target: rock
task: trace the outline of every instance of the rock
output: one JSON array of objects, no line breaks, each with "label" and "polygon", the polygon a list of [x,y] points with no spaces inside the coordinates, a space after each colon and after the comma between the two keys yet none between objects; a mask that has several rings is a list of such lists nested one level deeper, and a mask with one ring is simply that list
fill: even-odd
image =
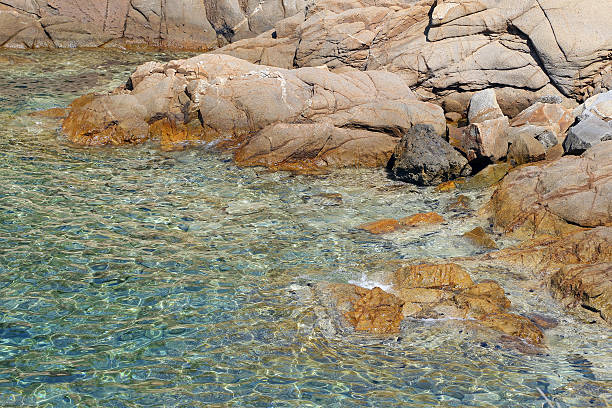
[{"label": "rock", "polygon": [[547,149],[545,159],[548,161],[553,161],[558,159],[562,157],[564,153],[564,150],[562,145],[561,144],[557,144]]},{"label": "rock", "polygon": [[455,112],[447,112],[445,115],[445,117],[448,121],[452,123],[456,123],[460,121],[462,118],[463,117],[462,114]]},{"label": "rock", "polygon": [[235,159],[238,164],[248,166],[264,166],[278,170],[315,171],[320,168],[358,166],[381,167],[386,165],[401,135],[417,123],[430,124],[437,134],[444,134],[446,127],[442,109],[436,105],[419,101],[399,76],[390,73],[373,71],[338,74],[319,68],[288,70],[252,64],[226,55],[204,54],[185,60],[177,60],[166,63],[146,63],[136,69],[124,89],[119,88],[108,95],[96,95],[71,106],[69,115],[64,124],[64,131],[73,142],[86,145],[133,143],[145,141],[148,134],[157,136],[164,148],[201,143],[216,143],[217,148],[235,147]]},{"label": "rock", "polygon": [[468,197],[464,195],[458,195],[454,200],[449,203],[447,207],[447,211],[461,211],[470,210],[471,208],[470,203],[471,205],[471,199]]},{"label": "rock", "polygon": [[569,300],[570,304],[579,305],[589,310],[599,313],[608,324],[612,324],[612,263],[601,263],[596,265],[582,264],[564,266],[551,276],[550,281],[550,286],[553,293],[558,299]]},{"label": "rock", "polygon": [[609,123],[612,119],[612,90],[608,91],[608,92],[597,94],[589,98],[581,105],[574,110],[577,115],[579,120],[584,120],[590,117],[595,117],[603,120]]},{"label": "rock", "polygon": [[[565,108],[560,104],[551,104],[538,102],[523,111],[511,121],[510,125],[513,127],[532,126],[541,128],[551,131],[557,138],[562,140],[566,132],[574,121],[574,116],[571,110]],[[539,135],[544,132],[538,132]],[[537,135],[531,135],[537,138]]]},{"label": "rock", "polygon": [[512,167],[507,163],[498,163],[489,165],[472,177],[467,179],[466,181],[459,186],[461,190],[480,190],[488,188],[494,185],[504,178],[505,176]]},{"label": "rock", "polygon": [[435,185],[468,174],[471,170],[466,160],[435,132],[433,127],[426,125],[416,125],[404,135],[393,153],[391,171],[396,179],[420,185]]},{"label": "rock", "polygon": [[525,317],[508,313],[500,313],[486,316],[479,322],[487,327],[503,332],[508,335],[514,336],[526,340],[535,345],[541,344],[543,340],[543,333],[535,324]]},{"label": "rock", "polygon": [[557,145],[558,143],[558,139],[552,131],[545,131],[536,136],[536,140],[540,142],[544,147],[547,151],[552,147]]},{"label": "rock", "polygon": [[445,222],[444,218],[440,215],[434,212],[430,212],[428,213],[418,213],[408,217],[403,218],[399,220],[400,225],[406,227],[413,227],[421,225],[426,225],[437,224]]},{"label": "rock", "polygon": [[576,125],[571,128],[568,133],[566,138],[563,143],[563,146],[566,153],[576,155],[581,154],[591,147],[603,141],[612,140],[612,121],[608,122],[593,115],[582,120]]},{"label": "rock", "polygon": [[[607,21],[612,18],[612,7],[585,1],[575,2],[567,0],[550,4],[531,0],[510,4],[491,1],[437,2],[430,0],[378,3],[361,0],[342,2],[320,0],[309,6],[303,21],[292,30],[284,30],[271,40],[269,34],[228,47],[233,55],[261,60],[265,50],[295,56],[293,62],[296,67],[325,65],[335,70],[352,69],[380,69],[400,73],[419,94],[441,101],[454,101],[461,105],[461,109],[444,107],[447,112],[464,112],[471,94],[486,89],[495,88],[499,105],[506,114],[514,116],[543,96],[546,102],[567,101],[566,97],[580,99],[606,86],[610,64],[608,55],[612,47],[612,36],[607,29]],[[577,14],[586,22],[577,30],[567,29]]]},{"label": "rock", "polygon": [[494,193],[488,206],[492,210],[495,227],[509,233],[524,237],[533,237],[541,235],[556,235],[576,231],[583,227],[592,227],[610,224],[612,220],[612,164],[609,159],[612,155],[612,141],[606,141],[595,146],[579,157],[567,156],[555,161],[536,166],[523,167],[509,173]]},{"label": "rock", "polygon": [[458,184],[462,184],[461,183],[463,180],[458,179],[456,180],[452,180],[445,182],[442,183],[436,186],[436,191],[441,192],[446,192],[451,191],[456,189]]},{"label": "rock", "polygon": [[529,240],[516,247],[488,253],[483,256],[483,260],[494,260],[506,265],[514,265],[532,270],[537,275],[549,276],[563,266],[575,264],[595,264],[612,262],[612,227],[598,227],[592,229],[550,238],[541,238]]},{"label": "rock", "polygon": [[394,219],[384,219],[376,221],[369,223],[363,224],[358,227],[360,229],[365,230],[373,234],[381,234],[393,232],[400,228],[401,226],[400,222]]},{"label": "rock", "polygon": [[536,313],[533,313],[526,316],[530,320],[537,326],[542,330],[550,329],[559,326],[559,321],[552,317]]},{"label": "rock", "polygon": [[393,274],[392,282],[395,288],[411,288],[450,289],[459,289],[471,287],[474,283],[467,272],[460,266],[451,262],[450,264],[440,264],[436,265],[428,264],[412,265],[400,268]]},{"label": "rock", "polygon": [[28,116],[35,117],[42,117],[54,119],[58,119],[66,117],[68,113],[67,109],[61,108],[52,108],[44,110],[36,111],[35,111],[28,114]]},{"label": "rock", "polygon": [[[161,2],[146,0],[109,0],[105,3],[77,0],[29,1],[9,1],[0,6],[0,27],[6,27],[9,40],[3,41],[0,34],[0,44],[5,47],[20,48],[55,47],[96,47],[109,45],[137,47],[159,47],[176,49],[209,50],[224,43],[254,36],[271,30],[278,21],[304,11],[305,3],[300,0],[291,0],[280,3],[276,0],[247,0],[239,4],[228,0],[194,1],[168,0]],[[2,17],[10,13],[15,17]]]},{"label": "rock", "polygon": [[390,334],[399,332],[399,327],[403,318],[402,309],[404,302],[392,294],[385,292],[378,287],[370,290],[355,286],[355,292],[360,298],[353,305],[353,309],[344,315],[351,325],[357,330],[380,334]]},{"label": "rock", "polygon": [[513,140],[508,150],[508,160],[512,165],[517,166],[523,164],[544,160],[546,156],[546,150],[543,144],[528,134],[522,133]]},{"label": "rock", "polygon": [[474,93],[471,98],[468,113],[468,119],[470,124],[479,123],[489,120],[503,118],[504,114],[498,104],[496,97],[495,90],[491,88]]},{"label": "rock", "polygon": [[498,247],[494,240],[486,233],[482,227],[477,227],[463,234],[463,237],[467,238],[476,245],[492,249],[497,249]]},{"label": "rock", "polygon": [[509,125],[508,118],[504,116],[498,118],[486,120],[481,122],[473,123],[466,127],[453,146],[463,152],[470,162],[479,161],[490,162],[494,162],[498,161],[506,156],[508,149],[508,139],[507,132]]}]

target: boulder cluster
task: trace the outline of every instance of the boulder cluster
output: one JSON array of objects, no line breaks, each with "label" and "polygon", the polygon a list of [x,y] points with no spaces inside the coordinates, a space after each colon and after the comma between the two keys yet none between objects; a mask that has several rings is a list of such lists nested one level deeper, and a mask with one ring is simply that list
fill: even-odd
[{"label": "boulder cluster", "polygon": [[[189,48],[221,48],[188,59],[143,64],[134,71],[125,85],[109,93],[85,95],[70,104],[62,129],[71,142],[88,146],[127,145],[153,141],[168,150],[203,145],[232,151],[238,165],[307,172],[340,167],[386,167],[392,178],[420,185],[437,185],[441,195],[459,188],[485,189],[495,184],[493,196],[481,213],[489,217],[487,230],[524,241],[520,245],[486,254],[481,260],[531,268],[566,305],[580,305],[612,323],[611,301],[612,221],[612,0],[516,0],[510,3],[496,0],[340,0],[232,2],[227,0],[204,2],[164,2],[160,9],[144,1],[115,0],[115,8],[70,7],[74,0],[3,1],[0,7],[0,45],[16,47],[94,45],[117,41]],[[465,271],[449,268],[418,266],[396,272],[392,293],[343,285],[344,318],[357,329],[386,333],[397,331],[404,317],[439,318],[443,315],[478,320],[481,324],[540,344],[542,336],[525,318],[509,313],[510,303],[497,283],[473,283]],[[444,221],[426,213],[424,219],[386,219],[362,225],[361,229],[379,234]],[[480,227],[464,235],[484,248],[497,249],[498,244]],[[465,207],[465,198],[455,203]]]}]

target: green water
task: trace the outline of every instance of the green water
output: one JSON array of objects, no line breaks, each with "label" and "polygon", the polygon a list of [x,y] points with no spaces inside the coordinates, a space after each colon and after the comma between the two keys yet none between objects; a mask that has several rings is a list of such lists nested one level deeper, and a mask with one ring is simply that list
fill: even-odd
[{"label": "green water", "polygon": [[[496,268],[478,268],[470,271],[474,279],[495,278],[506,288],[516,313],[541,313],[559,320],[560,326],[546,332],[546,349],[527,354],[459,321],[404,321],[401,336],[378,338],[329,330],[316,301],[297,295],[313,281],[368,281],[380,271],[393,269],[391,260],[421,257],[445,258],[478,253],[460,234],[478,225],[476,219],[445,209],[454,196],[390,181],[381,170],[345,170],[322,176],[302,176],[235,167],[228,155],[202,149],[165,153],[150,145],[124,149],[86,149],[68,144],[59,131],[59,121],[27,116],[30,111],[65,106],[75,97],[91,90],[104,90],[122,84],[136,64],[152,59],[167,60],[171,55],[68,50],[0,53],[0,406],[104,407],[227,407],[397,407],[542,407],[545,403],[537,388],[564,408],[612,405],[612,344],[609,329],[588,324],[564,312],[544,289],[526,290],[528,274]],[[386,217],[397,218],[425,211],[438,211],[450,221],[438,229],[373,236],[354,228],[359,224]],[[486,194],[470,193],[475,208],[486,199]]]}]

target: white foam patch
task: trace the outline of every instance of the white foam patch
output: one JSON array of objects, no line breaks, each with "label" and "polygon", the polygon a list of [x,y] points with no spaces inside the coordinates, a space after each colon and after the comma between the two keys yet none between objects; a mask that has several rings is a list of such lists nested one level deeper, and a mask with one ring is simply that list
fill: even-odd
[{"label": "white foam patch", "polygon": [[387,285],[377,281],[368,278],[364,272],[358,280],[350,280],[348,283],[368,289],[372,289],[378,287],[387,292],[391,291],[393,285]]}]

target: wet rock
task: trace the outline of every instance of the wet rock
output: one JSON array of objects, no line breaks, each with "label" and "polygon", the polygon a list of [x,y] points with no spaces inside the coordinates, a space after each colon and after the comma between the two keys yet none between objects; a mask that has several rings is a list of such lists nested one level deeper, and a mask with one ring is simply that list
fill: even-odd
[{"label": "wet rock", "polygon": [[498,247],[494,240],[486,233],[482,227],[477,227],[463,234],[463,236],[469,240],[476,245],[486,248],[497,249]]},{"label": "wet rock", "polygon": [[569,265],[564,266],[551,276],[550,281],[550,286],[553,294],[559,299],[569,301],[569,304],[578,305],[595,312],[599,314],[608,324],[612,324],[612,263],[607,262],[594,265],[585,264]]},{"label": "wet rock", "polygon": [[519,246],[489,253],[482,257],[486,260],[496,260],[506,265],[514,265],[533,270],[536,274],[547,276],[556,271],[562,266],[576,264],[595,264],[612,262],[612,227],[603,226],[570,234],[554,237],[534,239],[523,242]]},{"label": "wet rock", "polygon": [[403,218],[399,220],[400,225],[404,227],[413,227],[421,225],[426,225],[437,224],[445,222],[444,218],[440,215],[434,212],[429,212],[427,213],[418,213],[408,217]]},{"label": "wet rock", "polygon": [[447,207],[447,210],[460,210],[458,211],[470,210],[471,208],[470,203],[471,205],[471,199],[468,197],[464,195],[458,195],[455,199],[450,202]]},{"label": "wet rock", "polygon": [[491,88],[485,90],[474,93],[471,98],[468,113],[468,119],[470,124],[479,123],[489,120],[505,117],[497,101],[495,90]]},{"label": "wet rock", "polygon": [[455,190],[459,184],[460,184],[465,181],[464,180],[459,179],[455,180],[452,180],[444,182],[436,186],[436,191],[441,192],[447,192]]},{"label": "wet rock", "polygon": [[567,154],[578,155],[595,145],[608,140],[612,140],[612,121],[606,121],[594,115],[582,120],[570,129],[563,143],[564,150]]},{"label": "wet rock", "polygon": [[436,185],[449,180],[469,174],[471,170],[466,160],[435,132],[434,128],[428,125],[416,125],[403,136],[393,153],[391,171],[396,179],[419,185]]},{"label": "wet rock", "polygon": [[481,320],[480,323],[487,327],[500,331],[509,335],[524,339],[533,344],[540,344],[543,340],[543,332],[532,322],[528,318],[514,314],[506,313],[496,314],[488,315]]},{"label": "wet rock", "polygon": [[450,264],[423,264],[406,266],[398,269],[393,275],[392,281],[395,288],[427,288],[440,289],[444,288],[449,289],[465,288],[473,286],[474,284],[468,273],[460,266],[451,262]]},{"label": "wet rock", "polygon": [[304,201],[315,205],[326,206],[326,207],[331,206],[337,206],[342,205],[343,201],[343,196],[339,193],[320,193],[312,196],[304,196],[303,199]]},{"label": "wet rock", "polygon": [[399,327],[403,318],[402,309],[404,302],[392,294],[388,293],[377,287],[370,290],[354,286],[355,293],[359,296],[359,299],[353,303],[353,310],[348,311],[344,315],[350,324],[358,331],[366,331],[371,333],[386,334],[390,334],[399,332]]},{"label": "wet rock", "polygon": [[505,177],[493,195],[488,207],[492,210],[495,227],[524,238],[545,234],[554,235],[578,231],[580,226],[593,227],[612,223],[612,163],[609,159],[612,155],[612,140],[598,144],[579,157],[567,156],[555,161],[536,166],[527,166],[511,172]]},{"label": "wet rock", "polygon": [[494,185],[504,178],[505,176],[512,167],[507,163],[498,163],[489,165],[472,177],[467,179],[464,183],[459,186],[461,190],[480,190],[485,189]]},{"label": "wet rock", "polygon": [[376,221],[360,225],[358,228],[369,232],[373,234],[381,234],[393,232],[397,230],[401,227],[400,222],[394,219],[384,219]]},{"label": "wet rock", "polygon": [[512,165],[516,166],[537,161],[544,160],[546,156],[546,150],[543,144],[528,134],[522,133],[513,140],[508,150],[508,160]]},{"label": "wet rock", "polygon": [[58,119],[66,117],[68,113],[67,109],[61,108],[52,108],[44,110],[36,111],[35,111],[28,114],[28,116],[35,117],[43,117],[53,119]]},{"label": "wet rock", "polygon": [[550,329],[558,326],[559,324],[558,320],[552,317],[536,313],[533,313],[526,316],[537,326],[542,330]]}]

